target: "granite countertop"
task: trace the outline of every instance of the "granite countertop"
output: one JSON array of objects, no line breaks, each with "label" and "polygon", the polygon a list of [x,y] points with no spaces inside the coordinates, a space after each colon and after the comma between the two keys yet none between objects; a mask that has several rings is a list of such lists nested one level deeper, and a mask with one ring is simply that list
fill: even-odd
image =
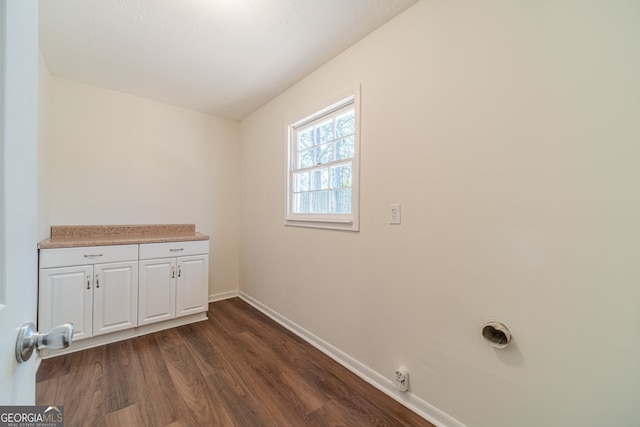
[{"label": "granite countertop", "polygon": [[67,248],[73,247],[104,246],[132,244],[159,243],[181,241],[188,241],[209,240],[209,236],[195,231],[195,224],[160,224],[156,225],[115,225],[51,226],[51,238],[38,243],[38,249]]}]

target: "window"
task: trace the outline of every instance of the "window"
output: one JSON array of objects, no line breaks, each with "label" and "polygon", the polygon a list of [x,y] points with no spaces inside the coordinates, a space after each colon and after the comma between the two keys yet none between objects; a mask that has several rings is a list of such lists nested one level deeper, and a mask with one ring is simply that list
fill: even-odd
[{"label": "window", "polygon": [[287,183],[287,207],[286,224],[313,227],[342,229],[358,231],[359,168],[359,87],[336,102],[321,110],[294,123],[289,126],[289,137]]}]

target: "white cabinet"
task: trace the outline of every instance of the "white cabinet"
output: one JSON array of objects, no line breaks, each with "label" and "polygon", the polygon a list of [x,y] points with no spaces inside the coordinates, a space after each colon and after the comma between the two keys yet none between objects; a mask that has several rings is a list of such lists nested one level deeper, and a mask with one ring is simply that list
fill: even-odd
[{"label": "white cabinet", "polygon": [[92,336],[93,332],[92,308],[93,300],[93,265],[88,266],[81,266],[41,269],[39,277],[39,315],[38,322],[40,331],[46,331],[57,325],[69,322],[74,324],[74,330],[73,341],[80,340]]},{"label": "white cabinet", "polygon": [[139,325],[145,325],[165,320],[207,311],[208,305],[208,283],[209,241],[190,241],[188,242],[162,243],[141,244],[139,255]]},{"label": "white cabinet", "polygon": [[176,299],[176,316],[178,317],[200,312],[207,311],[208,307],[208,255],[199,255],[195,256],[185,256],[177,258]]},{"label": "white cabinet", "polygon": [[79,350],[199,321],[205,320],[208,307],[209,240],[198,240],[172,243],[148,243],[102,246],[40,249],[38,330],[45,331],[57,325],[69,322],[74,323],[73,349],[58,351],[44,349],[40,354],[45,357],[54,354]]},{"label": "white cabinet", "polygon": [[139,307],[139,325],[148,324],[170,319],[175,318],[176,310],[175,302],[176,298],[176,258],[165,258],[161,259],[139,260],[139,294],[140,298]]},{"label": "white cabinet", "polygon": [[93,336],[132,328],[137,326],[138,312],[138,260],[130,262],[103,264],[95,264],[94,269],[93,324]]},{"label": "white cabinet", "polygon": [[39,330],[47,330],[61,323],[72,322],[74,326],[74,341],[80,340],[90,337],[136,327],[138,310],[138,245],[119,245],[76,248],[44,249],[40,251],[39,310]]}]

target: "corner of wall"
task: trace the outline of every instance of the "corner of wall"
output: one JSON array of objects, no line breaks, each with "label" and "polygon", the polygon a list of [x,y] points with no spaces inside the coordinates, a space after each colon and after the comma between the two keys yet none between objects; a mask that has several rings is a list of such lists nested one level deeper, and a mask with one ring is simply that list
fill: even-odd
[{"label": "corner of wall", "polygon": [[37,170],[38,174],[37,227],[37,237],[39,241],[50,237],[50,228],[51,224],[50,219],[50,196],[51,192],[50,185],[49,146],[49,108],[48,104],[49,100],[49,91],[51,75],[47,64],[40,48],[38,52],[38,161]]}]

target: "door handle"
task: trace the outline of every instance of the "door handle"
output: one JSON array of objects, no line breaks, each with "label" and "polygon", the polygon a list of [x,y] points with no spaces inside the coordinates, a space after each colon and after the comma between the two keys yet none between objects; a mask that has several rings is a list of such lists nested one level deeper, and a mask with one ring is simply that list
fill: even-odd
[{"label": "door handle", "polygon": [[71,344],[73,338],[74,328],[72,323],[66,323],[53,328],[45,333],[40,333],[36,331],[36,326],[32,323],[25,323],[20,329],[17,337],[15,353],[18,363],[26,362],[31,356],[34,350],[37,348],[61,349],[66,348]]}]

